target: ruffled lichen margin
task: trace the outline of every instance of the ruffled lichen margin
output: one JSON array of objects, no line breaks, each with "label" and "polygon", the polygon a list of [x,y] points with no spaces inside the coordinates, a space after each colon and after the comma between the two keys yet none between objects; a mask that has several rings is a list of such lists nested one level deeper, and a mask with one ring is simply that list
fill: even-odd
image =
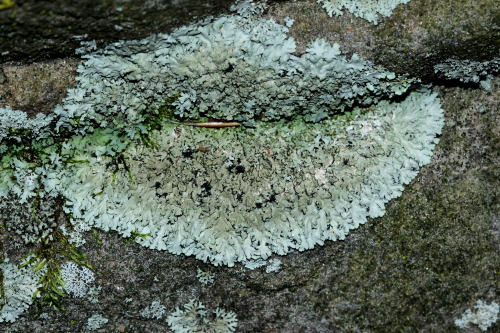
[{"label": "ruffled lichen margin", "polygon": [[347,10],[357,17],[362,18],[374,24],[378,24],[379,22],[380,16],[385,17],[390,17],[394,9],[399,5],[408,3],[411,0],[317,0],[317,2],[323,6],[327,12],[329,16],[339,16],[343,14],[343,10]]},{"label": "ruffled lichen margin", "polygon": [[[37,162],[21,160],[19,151],[3,144],[0,148],[3,152],[0,197],[25,203],[42,197],[65,198],[64,210],[77,230],[85,230],[95,225],[104,230],[115,230],[151,248],[190,255],[217,265],[232,265],[236,262],[309,249],[328,240],[344,239],[349,231],[366,222],[367,218],[383,216],[385,202],[402,194],[403,186],[413,179],[422,165],[428,163],[443,124],[443,115],[438,98],[428,91],[412,92],[398,102],[384,101],[403,94],[415,80],[389,72],[355,56],[348,60],[341,56],[338,45],[319,40],[313,42],[302,57],[295,55],[294,41],[287,37],[285,27],[263,20],[222,17],[180,29],[170,35],[156,35],[141,41],[121,42],[87,56],[87,62],[79,68],[78,84],[50,116],[40,118],[44,125],[22,117],[22,112],[6,108],[1,110],[9,125],[1,128],[2,138],[22,142],[28,135],[38,147]],[[186,127],[165,122],[160,126],[149,126],[150,114],[160,115],[165,106],[173,106],[176,117],[235,119],[252,128],[213,130]],[[240,85],[238,80],[244,83],[256,73],[263,75],[250,84]],[[239,49],[227,43],[228,37],[241,43]],[[54,139],[69,134],[61,141]],[[175,103],[167,102],[175,95]]]},{"label": "ruffled lichen margin", "polygon": [[292,251],[310,249],[326,240],[343,240],[349,231],[366,222],[367,217],[379,217],[385,213],[384,204],[402,193],[403,187],[415,177],[420,166],[428,163],[443,123],[443,116],[437,96],[426,93],[414,93],[401,103],[382,102],[368,111],[357,109],[349,115],[315,124],[299,122],[285,122],[262,125],[252,130],[225,129],[217,131],[168,125],[154,136],[159,150],[136,145],[127,150],[129,166],[134,182],[130,181],[127,171],[119,173],[113,182],[112,171],[106,168],[111,159],[91,155],[100,149],[92,136],[80,143],[70,143],[72,147],[79,145],[80,154],[88,163],[74,165],[63,172],[62,193],[69,199],[67,208],[74,218],[106,230],[116,230],[127,238],[135,230],[150,237],[138,239],[139,243],[150,248],[191,255],[205,261],[232,266],[235,262],[268,257],[274,253],[283,255]]}]

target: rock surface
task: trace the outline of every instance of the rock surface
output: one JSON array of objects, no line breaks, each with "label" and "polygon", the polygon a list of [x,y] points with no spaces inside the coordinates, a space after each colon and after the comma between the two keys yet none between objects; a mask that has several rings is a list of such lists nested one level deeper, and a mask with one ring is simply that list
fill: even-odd
[{"label": "rock surface", "polygon": [[[350,234],[345,240],[281,258],[281,271],[267,274],[263,268],[250,271],[243,267],[215,267],[192,258],[149,250],[130,242],[113,233],[89,233],[82,249],[95,269],[96,285],[103,287],[96,305],[85,299],[65,298],[62,303],[67,312],[44,309],[49,319],[35,319],[36,306],[14,324],[0,324],[0,330],[26,332],[86,332],[87,319],[98,312],[110,320],[101,332],[169,332],[166,321],[141,317],[140,312],[154,301],[161,301],[168,315],[195,297],[211,309],[218,307],[237,313],[239,332],[458,332],[453,321],[479,300],[500,302],[500,80],[495,78],[490,91],[444,81],[434,75],[433,65],[451,57],[481,61],[499,56],[499,1],[447,1],[413,0],[407,5],[398,7],[392,17],[375,26],[347,14],[339,18],[329,18],[320,6],[311,1],[276,2],[266,14],[280,22],[286,16],[296,19],[290,33],[303,45],[319,36],[338,43],[345,52],[358,54],[399,73],[409,73],[436,84],[446,115],[446,124],[432,161],[405,190],[401,197],[388,203],[385,217],[372,220]],[[23,30],[11,30],[8,39],[3,36],[1,51],[10,51],[0,62],[6,80],[0,82],[0,106],[9,105],[30,112],[49,112],[64,96],[65,90],[73,84],[75,67],[79,60],[70,57],[78,43],[68,37],[74,34],[86,34],[102,42],[143,37],[153,32],[167,32],[173,25],[191,22],[198,13],[187,13],[186,19],[163,19],[160,12],[170,12],[171,8],[132,10],[146,4],[129,1],[97,1],[89,15],[95,24],[75,17],[74,12],[82,5],[63,5],[66,1],[53,1],[58,24],[45,38],[55,41],[54,32],[68,42],[55,42],[48,48],[44,42],[34,43],[32,49],[22,47],[44,35],[38,28],[49,21],[28,18],[29,14],[42,11],[47,2],[24,1],[22,5],[0,12],[1,32],[7,31],[6,20],[22,20]],[[14,260],[22,255],[3,234],[4,255]],[[196,277],[198,268],[216,275],[214,283],[206,287]],[[177,7],[182,13],[203,6],[177,1]],[[131,22],[130,28],[118,31],[113,26],[125,22]],[[231,2],[219,1],[223,12]],[[42,63],[29,64],[40,59],[51,59]],[[479,332],[479,327],[470,328],[470,332]],[[62,28],[72,22],[72,30]],[[490,330],[500,328],[498,321]]]},{"label": "rock surface", "polygon": [[16,1],[14,6],[0,11],[0,64],[7,61],[29,63],[36,61],[75,56],[74,50],[79,47],[81,40],[96,40],[100,46],[122,39],[139,39],[160,32],[167,32],[176,27],[187,24],[201,18],[211,15],[218,15],[229,12],[229,8],[233,1],[229,0],[214,0],[210,1],[188,0],[146,0],[142,1],[126,0],[81,0],[77,1],[57,0],[30,0],[26,1]]}]

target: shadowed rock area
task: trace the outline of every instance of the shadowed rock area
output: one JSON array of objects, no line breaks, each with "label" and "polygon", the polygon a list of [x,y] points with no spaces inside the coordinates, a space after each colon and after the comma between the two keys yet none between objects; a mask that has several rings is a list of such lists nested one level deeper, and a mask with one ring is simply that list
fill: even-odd
[{"label": "shadowed rock area", "polygon": [[173,28],[181,26],[210,15],[219,15],[228,12],[233,0],[213,0],[209,1],[189,0],[146,0],[142,1],[126,0],[85,0],[73,1],[59,0],[47,1],[29,0],[27,1],[15,1],[15,5],[0,11],[0,64],[7,61],[28,62],[73,56],[75,49],[79,47],[81,40],[96,40],[99,46],[121,39],[136,39],[145,37],[157,32],[170,32]]}]

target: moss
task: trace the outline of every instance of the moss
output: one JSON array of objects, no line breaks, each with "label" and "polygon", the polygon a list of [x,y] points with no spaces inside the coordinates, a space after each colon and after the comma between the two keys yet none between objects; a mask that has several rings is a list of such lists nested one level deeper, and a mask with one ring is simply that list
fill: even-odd
[{"label": "moss", "polygon": [[0,3],[0,10],[3,10],[8,9],[14,6],[15,4],[15,2],[11,0],[2,0]]},{"label": "moss", "polygon": [[[355,326],[367,332],[412,332],[417,328],[427,331],[457,332],[452,319],[454,313],[458,316],[473,300],[483,297],[495,297],[498,291],[498,279],[500,260],[497,250],[498,242],[492,233],[492,222],[499,213],[498,199],[500,192],[500,171],[498,167],[500,146],[497,108],[498,104],[498,84],[495,92],[466,91],[456,88],[444,92],[444,107],[447,111],[448,121],[436,153],[436,160],[424,170],[398,200],[389,204],[387,216],[375,221],[362,235],[364,242],[347,256],[341,279],[332,278],[320,284],[330,286],[330,293],[350,300],[347,308],[342,307],[343,316],[331,326],[346,332]],[[340,304],[332,304],[322,311],[328,313],[339,309]],[[480,106],[486,106],[485,114],[475,112]],[[443,175],[447,179],[446,183],[441,182]],[[463,139],[463,131],[468,139]]]},{"label": "moss", "polygon": [[[363,318],[357,325],[366,326],[370,332],[406,332],[415,327],[428,327],[438,322],[445,323],[446,330],[454,330],[448,318],[450,314],[439,310],[449,307],[454,307],[457,301],[461,302],[466,301],[469,293],[475,295],[483,293],[494,286],[497,277],[496,268],[500,262],[492,246],[489,221],[491,217],[492,191],[497,183],[484,189],[484,184],[472,179],[466,179],[443,188],[437,192],[417,185],[405,192],[400,202],[390,206],[387,217],[372,227],[370,232],[371,236],[383,239],[380,243],[369,243],[349,256],[350,271],[337,284],[337,288],[351,294],[359,290],[370,291],[363,302],[366,312],[362,314],[362,309],[352,308],[345,314],[345,318]],[[426,317],[424,313],[434,313],[433,317]],[[371,287],[364,286],[368,280]]]}]

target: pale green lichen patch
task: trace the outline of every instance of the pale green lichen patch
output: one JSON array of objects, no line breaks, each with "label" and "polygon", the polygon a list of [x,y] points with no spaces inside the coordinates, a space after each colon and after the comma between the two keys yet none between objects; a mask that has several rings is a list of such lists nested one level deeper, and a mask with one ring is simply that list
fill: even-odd
[{"label": "pale green lichen patch", "polygon": [[339,16],[343,14],[343,9],[347,10],[358,17],[363,18],[372,23],[377,24],[380,16],[387,17],[391,16],[394,9],[399,5],[408,3],[411,0],[318,0],[318,3],[322,4],[322,5],[330,16]]},{"label": "pale green lichen patch", "polygon": [[173,332],[178,333],[192,332],[207,333],[215,332],[220,333],[228,333],[235,332],[238,322],[238,320],[235,313],[218,308],[211,313],[206,310],[204,305],[199,301],[193,299],[184,305],[184,310],[176,309],[166,320]]},{"label": "pale green lichen patch", "polygon": [[499,308],[500,308],[498,304],[492,301],[491,304],[485,304],[482,300],[478,300],[476,305],[474,307],[474,314],[469,308],[464,312],[461,318],[455,320],[455,325],[461,328],[468,328],[471,323],[479,326],[482,331],[486,331],[496,322],[498,318]]},{"label": "pale green lichen patch", "polygon": [[115,230],[128,237],[134,232],[150,235],[137,241],[151,248],[190,255],[215,264],[233,265],[237,261],[269,257],[273,253],[286,254],[294,250],[306,250],[330,240],[344,239],[349,231],[366,222],[367,217],[383,216],[387,201],[400,195],[405,185],[415,177],[420,166],[428,163],[443,124],[442,111],[435,95],[424,93],[414,93],[401,103],[382,103],[368,110],[357,109],[352,114],[315,124],[306,124],[301,121],[262,125],[252,130],[240,129],[211,130],[168,125],[154,136],[160,149],[132,145],[126,152],[129,172],[118,172],[113,182],[113,170],[108,167],[111,159],[100,153],[102,149],[91,136],[83,140],[77,138],[67,143],[68,150],[78,146],[79,158],[89,162],[70,166],[63,173],[61,191],[68,200],[66,209],[76,220],[108,230]]},{"label": "pale green lichen patch", "polygon": [[[3,154],[0,166],[0,197],[38,208],[40,200],[54,199],[65,207],[54,216],[69,218],[75,229],[34,230],[42,240],[29,262],[39,267],[48,261],[51,266],[42,279],[44,289],[42,301],[54,306],[62,294],[62,288],[48,288],[62,283],[56,252],[84,265],[83,258],[69,237],[94,226],[107,231],[112,230],[149,248],[193,256],[216,265],[233,265],[237,262],[259,261],[275,254],[283,255],[312,248],[329,240],[341,240],[370,217],[381,217],[385,212],[385,204],[402,193],[403,187],[415,177],[420,166],[429,162],[443,123],[443,113],[436,95],[428,91],[412,92],[396,103],[385,100],[403,94],[415,80],[394,74],[354,55],[348,59],[340,55],[339,46],[317,38],[303,55],[295,54],[295,42],[286,35],[287,28],[262,19],[224,16],[179,29],[168,35],[156,35],[142,40],[116,43],[101,51],[86,55],[87,61],[79,67],[76,86],[50,116],[32,124],[20,111],[0,108],[0,116],[21,121],[0,125],[5,134],[0,140]],[[254,128],[242,127],[217,130],[193,127],[167,121],[172,113],[181,118],[211,117],[237,120]],[[28,137],[19,135],[17,131],[27,131]]]},{"label": "pale green lichen patch", "polygon": [[7,258],[4,262],[0,263],[0,269],[2,272],[4,293],[3,297],[0,297],[0,322],[13,322],[33,303],[33,296],[40,285],[39,280],[43,272],[33,272],[30,267],[26,267],[19,269],[16,265],[9,263]]},{"label": "pale green lichen patch", "polygon": [[441,63],[434,66],[435,72],[450,80],[458,80],[464,83],[470,83],[479,84],[483,89],[487,90],[491,89],[491,83],[494,75],[500,72],[500,56],[489,61],[481,62],[466,60],[449,59]]},{"label": "pale green lichen patch", "polygon": [[340,46],[320,39],[311,42],[303,56],[296,55],[295,41],[287,35],[288,29],[271,21],[252,17],[224,16],[216,19],[210,19],[178,29],[168,35],[164,34],[154,35],[142,40],[117,42],[100,51],[84,56],[89,59],[78,68],[77,87],[68,91],[68,95],[60,106],[56,107],[55,112],[58,117],[58,128],[85,130],[94,127],[106,127],[115,126],[127,129],[129,137],[134,138],[138,130],[135,126],[149,113],[154,112],[163,105],[166,98],[177,96],[175,113],[178,117],[197,119],[201,117],[239,121],[252,126],[256,120],[292,119],[303,115],[308,121],[318,121],[357,105],[368,106],[385,98],[391,98],[403,94],[416,80],[403,75],[397,75],[355,55],[348,59],[340,54]]}]

